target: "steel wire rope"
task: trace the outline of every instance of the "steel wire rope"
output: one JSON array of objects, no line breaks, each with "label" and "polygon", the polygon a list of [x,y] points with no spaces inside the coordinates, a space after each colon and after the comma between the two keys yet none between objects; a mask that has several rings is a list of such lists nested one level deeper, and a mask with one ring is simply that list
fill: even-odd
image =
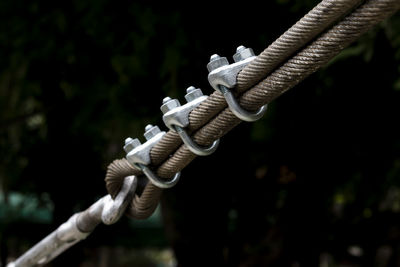
[{"label": "steel wire rope", "polygon": [[[400,7],[400,0],[369,0],[350,14],[292,57],[249,90],[244,92],[239,98],[240,103],[245,109],[255,110],[265,104],[270,102],[297,84],[326,63],[370,28],[388,16],[396,12]],[[202,145],[208,145],[227,133],[241,122],[229,109],[226,108],[201,128],[194,132],[193,140]],[[144,189],[140,197],[136,197],[131,204],[131,207],[127,213],[134,218],[146,218],[153,212],[160,197],[162,190],[149,183]],[[161,177],[171,177],[177,172],[181,170],[196,157],[193,153],[184,146],[178,144],[177,149],[172,156],[160,164],[157,169],[157,174]],[[134,174],[140,174],[125,160],[116,160],[108,166],[106,178],[108,190],[120,190],[121,186],[119,182],[127,176]],[[80,221],[86,230],[91,231],[100,220],[94,218],[90,212],[79,213],[89,217]],[[37,247],[51,239],[57,243],[58,232],[54,232],[30,249],[40,256],[43,250]],[[113,223],[118,217],[119,208],[117,206],[117,217],[110,213],[110,218],[102,218],[103,222]],[[56,249],[52,257],[56,256],[74,243],[66,243],[62,250]],[[244,79],[252,80],[248,84],[256,81],[260,78],[256,75],[253,77]],[[76,214],[69,219],[73,221],[80,215]],[[14,262],[11,266],[17,266]],[[256,63],[254,69],[258,68]],[[104,207],[99,204],[100,209]]]},{"label": "steel wire rope", "polygon": [[[268,62],[268,68],[272,69],[273,65],[277,65],[283,62],[287,57],[320,33],[328,27],[328,26],[342,17],[358,4],[362,1],[359,0],[323,0],[301,19],[281,36],[278,40],[264,50],[260,55],[273,55],[274,59],[273,63]],[[226,107],[226,103],[222,95],[218,92],[214,92],[207,100],[203,102],[199,108],[192,111],[189,118],[190,123],[189,129],[193,131],[199,128]],[[114,161],[108,168],[106,178],[106,186],[109,193],[113,196],[118,192],[122,181],[127,174],[138,175],[141,173],[133,168],[123,159]],[[170,130],[151,151],[151,157],[153,165],[158,165],[180,146],[182,142],[178,134]],[[152,212],[155,208],[157,201],[150,203],[151,195],[158,195],[159,190],[149,184],[144,190],[141,197],[136,196],[134,200],[133,206],[141,210]],[[259,66],[266,60],[261,60],[260,64],[256,64],[255,76],[260,75],[261,71]],[[270,71],[264,67],[264,76]],[[137,212],[133,212],[135,218],[144,218],[141,216],[136,216]],[[146,217],[148,214],[140,212]]]},{"label": "steel wire rope", "polygon": [[[295,55],[273,72],[266,78],[244,93],[239,99],[241,105],[246,109],[254,110],[271,101],[301,81],[326,63],[367,30],[391,14],[398,10],[400,4],[400,0],[370,0],[358,8]],[[209,145],[212,141],[221,137],[241,122],[227,107],[219,114],[217,106],[224,101],[222,96],[218,91],[209,96],[209,101],[201,105],[190,114],[190,121],[192,129],[202,126],[202,119],[208,116],[213,119],[194,133],[193,139],[201,145]],[[161,177],[169,178],[189,164],[196,156],[184,146],[180,146],[179,137],[175,137],[173,132],[168,132],[165,139],[151,151],[152,161],[157,168],[157,174]],[[135,218],[146,218],[153,212],[159,200],[162,190],[149,183],[140,197],[135,198],[128,213]],[[114,190],[121,176],[110,176],[108,171],[106,179],[108,191],[112,194],[110,184],[114,183]],[[125,165],[124,160],[118,160],[118,165]],[[172,156],[163,162],[162,157],[166,158],[173,152]],[[259,78],[248,78],[253,82]]]}]

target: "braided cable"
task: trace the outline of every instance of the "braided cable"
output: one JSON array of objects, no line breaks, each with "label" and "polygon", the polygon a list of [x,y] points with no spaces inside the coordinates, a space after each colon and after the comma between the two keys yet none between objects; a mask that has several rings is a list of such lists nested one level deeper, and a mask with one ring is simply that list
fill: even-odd
[{"label": "braided cable", "polygon": [[[281,63],[291,54],[304,45],[310,40],[319,34],[335,21],[342,17],[358,4],[361,0],[323,0],[312,10],[286,32],[260,55],[264,58],[272,54],[274,57],[274,62],[268,62],[264,59],[257,63],[254,68],[249,66],[250,70],[246,72],[253,81],[259,78],[266,76],[271,69]],[[219,91],[215,91],[195,109],[189,115],[189,130],[193,131],[198,129],[227,107],[226,101]],[[174,131],[169,131],[151,151],[151,157],[153,165],[157,166],[161,163],[182,144],[180,137]],[[161,190],[149,182],[145,190],[148,194],[139,198],[135,198],[135,202],[132,209],[137,209],[150,211],[155,209],[158,202],[158,198],[146,197],[153,195],[161,196]],[[196,156],[184,147],[173,156],[167,164],[173,169],[174,166],[185,166],[191,162]],[[160,170],[157,174],[161,177],[168,177],[173,173],[166,171],[168,167]],[[244,82],[238,82],[241,90],[245,87]],[[270,64],[261,69],[262,64]],[[257,72],[252,77],[251,72]],[[241,81],[247,81],[245,76]],[[136,217],[132,211],[131,217]],[[207,146],[210,142],[204,142]],[[290,45],[285,44],[286,40]],[[251,83],[250,79],[246,84]]]},{"label": "braided cable", "polygon": [[264,78],[286,59],[327,28],[327,25],[331,25],[345,14],[343,11],[350,11],[362,1],[358,0],[348,1],[338,0],[333,0],[329,1],[323,1],[315,7],[305,16],[283,34],[260,54],[259,54],[255,60],[248,65],[238,74],[237,81],[237,90],[241,92],[249,88]]},{"label": "braided cable", "polygon": [[[333,57],[371,27],[396,11],[400,5],[400,0],[369,0],[313,42],[252,88],[244,93],[239,99],[239,103],[246,109],[254,110],[271,101],[291,88],[329,61]],[[241,122],[227,107],[219,115],[217,105],[224,101],[220,92],[216,92],[209,97],[210,101],[205,101],[190,113],[190,122],[192,129],[202,125],[202,119],[206,117],[211,120],[194,134],[193,138],[199,145],[209,145],[216,139],[220,138]],[[157,174],[161,177],[169,178],[189,164],[196,156],[188,150],[185,146],[181,145],[170,158],[162,162],[161,157],[167,158],[174,150],[170,144],[160,142],[160,146],[155,146],[151,152],[153,163],[158,162],[162,163],[157,169]],[[135,215],[135,210],[140,212],[140,218],[147,217],[152,213],[146,213],[154,210],[161,195],[162,190],[149,183],[145,189],[146,197],[135,198],[129,213]],[[177,139],[176,135],[167,133],[171,141]],[[161,146],[172,152],[166,153]],[[255,78],[248,79],[254,82]],[[200,110],[204,115],[200,115]]]},{"label": "braided cable", "polygon": [[112,197],[114,199],[120,190],[122,185],[121,181],[123,181],[126,176],[136,175],[140,175],[140,171],[132,167],[126,159],[117,159],[112,162],[112,163],[108,165],[105,179],[107,191]]},{"label": "braided cable", "polygon": [[[292,54],[335,22],[346,14],[361,2],[361,0],[323,0],[315,7],[280,37],[268,47],[251,63],[242,70],[238,75],[238,84],[237,88],[241,93],[246,89],[268,75],[270,71],[282,63]],[[226,101],[220,92],[215,92],[190,113],[189,118],[189,129],[196,130],[207,122],[225,108],[227,107]],[[169,136],[169,140],[164,140],[155,146],[151,152],[151,158],[154,165],[158,165],[168,157],[182,142],[177,134]]]},{"label": "braided cable", "polygon": [[[270,55],[273,55],[274,61],[272,63],[265,59],[261,60],[257,59],[258,63],[254,64],[256,67],[248,66],[242,70],[242,75],[251,78],[243,78],[239,84],[240,88],[244,87],[242,84],[246,83],[246,79],[256,80],[254,77],[265,77],[273,64],[277,65],[281,63],[292,53],[311,39],[320,33],[332,23],[341,17],[358,4],[362,0],[322,0],[318,5],[287,31],[276,41],[262,52],[259,57],[266,58]],[[220,92],[216,91],[189,114],[189,131],[193,131],[198,129],[227,107],[226,101]],[[150,154],[152,165],[158,166],[183,143],[177,132],[172,131],[168,131],[163,137],[158,144],[153,147]],[[134,175],[138,174],[136,170],[127,166],[128,162],[117,162],[110,163],[105,180],[107,190],[113,198],[118,191],[126,174]],[[189,152],[185,151],[186,152],[176,159],[179,163]],[[148,191],[157,191],[150,183]],[[163,173],[159,173],[160,177],[165,177]],[[187,159],[187,164],[193,159]],[[261,68],[262,64],[268,67]],[[255,72],[255,74],[250,73]]]}]

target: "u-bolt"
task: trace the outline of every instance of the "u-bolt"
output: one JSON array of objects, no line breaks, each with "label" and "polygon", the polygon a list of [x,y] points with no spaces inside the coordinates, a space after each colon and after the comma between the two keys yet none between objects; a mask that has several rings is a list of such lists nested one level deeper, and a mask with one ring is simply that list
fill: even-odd
[{"label": "u-bolt", "polygon": [[235,116],[244,121],[251,122],[259,120],[266,112],[267,110],[267,105],[268,104],[264,105],[255,112],[250,112],[242,108],[231,91],[226,87],[222,85],[219,86],[220,91],[223,95],[231,111]]},{"label": "u-bolt", "polygon": [[129,138],[126,139],[124,149],[127,153],[126,158],[131,165],[136,168],[142,171],[149,180],[156,186],[163,189],[170,188],[176,185],[180,178],[181,172],[176,173],[172,179],[168,180],[164,180],[159,178],[148,166],[151,162],[150,155],[150,151],[161,139],[166,132],[160,130],[158,126],[147,125],[145,129],[144,135],[147,141],[142,144],[136,137],[135,139]]},{"label": "u-bolt", "polygon": [[151,182],[157,187],[165,189],[170,188],[176,185],[180,178],[181,174],[181,172],[177,172],[172,179],[168,180],[161,180],[148,166],[138,163],[137,164],[137,165]]},{"label": "u-bolt", "polygon": [[215,54],[211,56],[210,61],[207,65],[209,72],[208,79],[212,87],[222,93],[232,113],[243,121],[253,122],[261,118],[267,110],[267,104],[263,106],[255,112],[248,111],[242,108],[233,94],[230,88],[235,88],[237,81],[236,79],[239,72],[247,65],[256,58],[252,49],[243,46],[239,46],[236,51],[236,53],[233,57],[235,63],[229,64],[229,63],[226,57],[220,57],[219,55]]},{"label": "u-bolt", "polygon": [[184,128],[175,125],[176,132],[178,133],[184,143],[188,148],[190,151],[197,155],[202,156],[206,156],[211,154],[215,152],[219,145],[220,141],[219,139],[215,140],[209,147],[204,147],[200,146],[195,142],[193,140],[189,135]]},{"label": "u-bolt", "polygon": [[179,100],[168,97],[163,99],[163,105],[161,106],[161,110],[163,113],[163,120],[167,127],[174,131],[178,133],[184,143],[190,151],[197,155],[202,156],[206,156],[211,154],[215,152],[219,145],[219,139],[215,140],[210,146],[206,147],[198,145],[190,136],[187,132],[185,128],[189,125],[189,113],[203,101],[207,98],[200,89],[191,86],[187,89],[187,93],[185,96],[187,103],[181,106]]}]

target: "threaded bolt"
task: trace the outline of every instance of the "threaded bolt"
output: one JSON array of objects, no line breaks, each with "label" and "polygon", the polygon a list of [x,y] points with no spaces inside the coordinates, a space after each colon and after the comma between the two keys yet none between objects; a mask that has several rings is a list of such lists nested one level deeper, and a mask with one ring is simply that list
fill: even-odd
[{"label": "threaded bolt", "polygon": [[168,96],[164,98],[162,102],[164,104],[170,101],[171,100],[173,100]]},{"label": "threaded bolt", "polygon": [[244,50],[245,48],[246,50],[246,47],[242,45],[241,45],[237,47],[236,52],[237,53],[238,53]]},{"label": "threaded bolt", "polygon": [[175,99],[171,99],[170,97],[166,97],[163,99],[163,103],[160,108],[163,114],[164,114],[173,109],[180,106],[180,104],[179,100]]},{"label": "threaded bolt", "polygon": [[221,58],[218,54],[213,54],[210,58],[210,62],[218,59]]},{"label": "threaded bolt", "polygon": [[186,101],[189,102],[190,102],[204,95],[203,94],[201,90],[202,89],[196,88],[193,86],[191,86],[186,89],[187,94],[185,96]]},{"label": "threaded bolt", "polygon": [[210,58],[210,60],[208,64],[207,63],[207,68],[209,72],[210,72],[220,67],[227,65],[229,65],[229,63],[226,57],[221,57],[217,54],[213,54]]},{"label": "threaded bolt", "polygon": [[124,149],[126,153],[128,153],[134,149],[135,148],[141,145],[140,141],[137,138],[133,139],[130,137],[129,137],[125,139],[125,144],[123,148]]},{"label": "threaded bolt", "polygon": [[255,55],[252,49],[250,48],[246,48],[245,46],[241,45],[237,47],[236,52],[233,56],[234,61],[237,62],[247,59],[247,58],[255,56]]},{"label": "threaded bolt", "polygon": [[144,136],[146,140],[149,140],[155,136],[159,133],[161,132],[161,131],[158,126],[154,126],[150,124],[149,124],[145,127],[145,131]]},{"label": "threaded bolt", "polygon": [[187,94],[192,92],[197,89],[193,86],[189,86],[186,90]]},{"label": "threaded bolt", "polygon": [[131,142],[132,141],[134,140],[130,137],[129,137],[125,139],[125,145]]}]

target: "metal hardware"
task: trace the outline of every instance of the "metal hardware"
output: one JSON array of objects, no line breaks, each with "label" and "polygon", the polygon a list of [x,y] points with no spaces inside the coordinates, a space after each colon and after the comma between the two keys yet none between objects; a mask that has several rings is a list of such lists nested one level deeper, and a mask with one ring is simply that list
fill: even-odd
[{"label": "metal hardware", "polygon": [[137,139],[133,139],[129,137],[125,139],[125,144],[123,148],[125,151],[127,153],[136,147],[140,145],[140,141],[136,138]]},{"label": "metal hardware", "polygon": [[120,190],[115,199],[112,199],[111,195],[106,195],[103,199],[104,207],[101,214],[101,220],[104,224],[109,225],[116,223],[121,217],[132,200],[134,196],[136,190],[137,184],[137,178],[134,176],[125,177],[124,181]]},{"label": "metal hardware", "polygon": [[237,47],[236,52],[233,56],[234,62],[238,62],[248,59],[246,58],[251,58],[255,57],[255,53],[254,53],[253,49],[249,48],[244,47],[246,46],[240,45],[242,46]]},{"label": "metal hardware", "polygon": [[145,129],[144,135],[146,139],[146,142],[142,144],[137,138],[133,139],[128,137],[125,141],[124,149],[132,149],[130,150],[126,150],[127,153],[126,158],[130,164],[134,166],[136,162],[145,165],[149,165],[151,162],[150,154],[150,150],[159,142],[165,133],[165,132],[160,130],[158,126],[147,125]]},{"label": "metal hardware", "polygon": [[[93,204],[86,210],[75,214],[69,218],[66,222],[61,225],[54,231],[26,252],[15,261],[8,264],[7,267],[21,267],[41,265],[49,262],[63,252],[75,244],[84,239],[93,231],[96,226],[102,222],[106,224],[112,224],[119,220],[133,197],[136,189],[137,181],[136,176],[129,176],[124,179],[122,187],[120,191],[114,200],[108,195],[104,196]],[[92,230],[82,230],[90,228]]]},{"label": "metal hardware", "polygon": [[219,55],[215,54],[211,56],[210,61],[207,65],[209,72],[208,79],[210,84],[215,90],[219,90],[223,95],[232,113],[242,120],[251,122],[260,119],[264,115],[267,110],[267,104],[263,106],[255,112],[250,112],[243,109],[239,104],[230,89],[235,87],[237,82],[236,79],[239,72],[247,65],[256,58],[252,49],[243,46],[239,46],[236,52],[233,56],[235,63],[229,64],[228,60],[224,57],[220,57]]},{"label": "metal hardware", "polygon": [[223,85],[229,88],[234,88],[237,82],[236,81],[237,75],[242,69],[256,58],[255,54],[251,48],[244,48],[243,46],[239,46],[235,55],[234,56],[235,63],[229,64],[229,63],[226,57],[220,57],[219,55],[215,54],[210,57],[210,62],[206,65],[209,72],[208,79],[210,84],[215,90],[219,90],[219,85]]},{"label": "metal hardware", "polygon": [[49,262],[63,252],[78,242],[86,238],[90,233],[85,233],[80,231],[77,226],[77,219],[80,213],[77,213],[70,217],[68,221],[64,223],[60,226],[54,231],[26,252],[15,261],[7,265],[7,267],[13,266],[17,267],[34,266],[44,264]]},{"label": "metal hardware", "polygon": [[155,186],[165,189],[170,188],[176,185],[178,182],[180,178],[181,174],[181,172],[177,172],[174,176],[174,177],[169,180],[163,180],[158,177],[150,168],[145,165],[138,163],[137,162],[137,166]]},{"label": "metal hardware", "polygon": [[211,154],[215,152],[219,145],[220,141],[219,139],[215,140],[209,147],[204,147],[200,146],[195,142],[193,140],[189,135],[184,128],[177,126],[176,125],[176,130],[179,135],[184,143],[188,148],[190,151],[197,155],[202,156],[206,156]]},{"label": "metal hardware", "polygon": [[202,94],[201,89],[197,89],[193,86],[187,87],[187,93],[185,96],[187,103],[181,106],[179,100],[168,97],[163,99],[163,104],[160,109],[163,113],[163,120],[166,126],[170,129],[178,133],[183,141],[190,151],[197,155],[202,156],[210,155],[217,150],[220,140],[219,139],[214,141],[209,147],[203,147],[194,142],[185,129],[189,124],[189,115],[191,111],[195,108],[203,101],[208,97]]},{"label": "metal hardware", "polygon": [[227,88],[226,87],[221,85],[220,90],[227,102],[230,109],[235,116],[244,121],[251,122],[256,121],[259,119],[266,113],[267,109],[267,105],[268,104],[264,105],[255,112],[250,112],[242,108],[231,91]]},{"label": "metal hardware", "polygon": [[134,167],[142,171],[149,180],[156,186],[160,188],[170,188],[174,186],[179,181],[180,177],[180,172],[176,173],[172,179],[167,181],[159,178],[148,166],[151,162],[150,153],[151,150],[161,139],[164,136],[165,132],[160,130],[158,126],[154,126],[150,124],[145,127],[145,131],[144,135],[146,142],[142,144],[137,138],[133,139],[129,137],[125,140],[125,144],[124,149],[127,153],[126,158],[129,163]]}]

